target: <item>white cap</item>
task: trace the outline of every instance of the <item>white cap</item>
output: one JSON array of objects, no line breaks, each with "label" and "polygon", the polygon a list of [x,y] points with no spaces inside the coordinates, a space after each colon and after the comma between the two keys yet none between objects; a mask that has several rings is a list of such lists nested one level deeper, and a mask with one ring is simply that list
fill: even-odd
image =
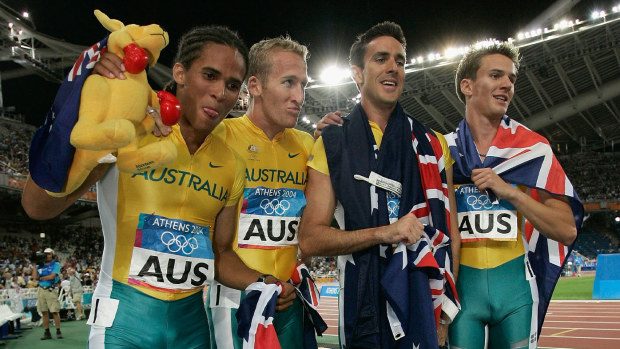
[{"label": "white cap", "polygon": [[54,254],[54,250],[48,247],[49,248],[47,248],[42,252],[46,253],[50,253]]}]

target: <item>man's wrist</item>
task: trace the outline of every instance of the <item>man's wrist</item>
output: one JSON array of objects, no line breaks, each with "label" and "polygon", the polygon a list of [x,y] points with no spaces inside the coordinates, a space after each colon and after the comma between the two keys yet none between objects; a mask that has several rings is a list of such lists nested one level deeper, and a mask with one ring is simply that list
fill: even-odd
[{"label": "man's wrist", "polygon": [[270,274],[262,274],[257,280],[256,282],[263,282],[269,284],[275,283],[279,281],[279,280],[272,275]]}]

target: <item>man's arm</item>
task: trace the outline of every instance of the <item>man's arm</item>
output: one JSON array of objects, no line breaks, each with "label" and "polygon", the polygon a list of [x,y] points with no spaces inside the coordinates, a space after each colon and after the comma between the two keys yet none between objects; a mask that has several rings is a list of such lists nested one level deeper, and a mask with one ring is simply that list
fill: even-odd
[{"label": "man's arm", "polygon": [[55,279],[57,275],[56,273],[54,273],[44,276],[39,277],[39,280],[51,280]]},{"label": "man's arm", "polygon": [[35,183],[31,177],[28,178],[22,195],[21,203],[25,211],[30,218],[38,220],[44,220],[54,218],[78,199],[94,184],[104,175],[110,164],[102,164],[95,167],[81,186],[75,191],[65,197],[58,198],[48,195],[46,191]]},{"label": "man's arm", "polygon": [[[215,276],[216,280],[229,287],[241,290],[245,290],[249,285],[257,280],[263,274],[250,268],[243,262],[232,248],[235,235],[235,229],[237,225],[237,206],[229,206],[223,208],[217,216],[213,241],[214,243],[215,265]],[[284,290],[278,298],[277,303],[276,310],[281,311],[286,309],[291,305],[294,298],[296,298],[293,285],[287,282],[282,282]],[[275,283],[279,280],[272,276],[265,278],[265,283]]]},{"label": "man's arm", "polygon": [[393,224],[380,227],[349,231],[340,230],[330,227],[336,205],[336,197],[329,176],[308,167],[308,180],[305,193],[307,204],[302,215],[299,230],[299,247],[304,255],[315,256],[328,256],[349,254],[382,243],[390,244],[402,242],[407,245],[411,245],[420,239],[423,233],[423,224],[412,214],[406,215]]},{"label": "man's arm", "polygon": [[577,235],[577,231],[572,211],[567,198],[560,196],[554,196],[542,190],[537,190],[540,201],[535,200],[530,196],[505,182],[490,168],[472,170],[472,180],[477,187],[482,191],[490,188],[499,198],[507,200],[513,204],[517,210],[523,214],[538,231],[539,231],[546,237],[559,242],[565,245],[570,245],[575,239]]}]

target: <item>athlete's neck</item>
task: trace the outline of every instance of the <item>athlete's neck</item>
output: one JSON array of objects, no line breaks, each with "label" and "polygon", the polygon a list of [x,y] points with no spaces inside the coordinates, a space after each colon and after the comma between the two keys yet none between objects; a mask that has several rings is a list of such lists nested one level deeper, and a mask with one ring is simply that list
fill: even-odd
[{"label": "athlete's neck", "polygon": [[256,126],[262,130],[267,137],[271,140],[278,134],[284,131],[286,129],[282,127],[269,122],[267,119],[263,110],[255,105],[255,103],[251,103],[246,114],[251,122]]},{"label": "athlete's neck", "polygon": [[384,133],[389,119],[397,104],[385,105],[377,105],[367,101],[362,97],[361,103],[369,121],[375,122],[381,129]]},{"label": "athlete's neck", "polygon": [[200,132],[195,129],[189,125],[179,121],[179,124],[181,133],[189,152],[192,156],[200,147],[204,142],[212,130],[210,130],[207,132]]},{"label": "athlete's neck", "polygon": [[466,120],[479,153],[483,154],[487,153],[491,145],[499,127],[503,116],[496,117],[496,116],[491,117],[483,115],[472,108],[466,107]]}]

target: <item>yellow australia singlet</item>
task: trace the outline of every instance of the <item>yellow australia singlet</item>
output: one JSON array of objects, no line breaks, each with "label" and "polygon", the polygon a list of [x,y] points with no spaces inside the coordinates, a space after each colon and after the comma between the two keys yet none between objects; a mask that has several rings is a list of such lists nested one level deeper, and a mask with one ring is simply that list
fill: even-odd
[{"label": "yellow australia singlet", "polygon": [[307,133],[294,129],[286,129],[270,140],[261,129],[252,123],[247,116],[226,120],[213,133],[220,137],[245,161],[246,169],[245,176],[246,182],[242,200],[239,201],[239,222],[234,249],[243,261],[250,267],[263,273],[271,274],[282,280],[288,280],[294,270],[297,259],[297,230],[302,211],[306,203],[304,192],[307,180],[306,163],[314,142],[313,138]]},{"label": "yellow australia singlet", "polygon": [[[460,260],[460,264],[480,269],[487,269],[494,268],[525,254],[522,233],[524,218],[509,201],[501,200],[496,203],[492,203],[486,194],[482,193],[472,184],[464,184],[455,186],[455,195],[457,204],[458,224],[462,242]],[[521,186],[517,186],[518,189],[525,192],[528,188]]]},{"label": "yellow australia singlet", "polygon": [[[175,162],[162,168],[132,174],[119,172],[114,165],[97,184],[98,201],[105,241],[100,282],[97,289],[100,295],[110,294],[112,287],[112,279],[131,286],[144,293],[162,300],[177,300],[198,292],[214,278],[214,257],[211,242],[215,218],[223,207],[236,205],[243,192],[244,164],[220,138],[210,135],[193,155],[190,154],[178,127],[174,125],[172,133],[166,138],[174,142],[179,153]],[[164,140],[150,135],[142,140],[141,145]]]}]

